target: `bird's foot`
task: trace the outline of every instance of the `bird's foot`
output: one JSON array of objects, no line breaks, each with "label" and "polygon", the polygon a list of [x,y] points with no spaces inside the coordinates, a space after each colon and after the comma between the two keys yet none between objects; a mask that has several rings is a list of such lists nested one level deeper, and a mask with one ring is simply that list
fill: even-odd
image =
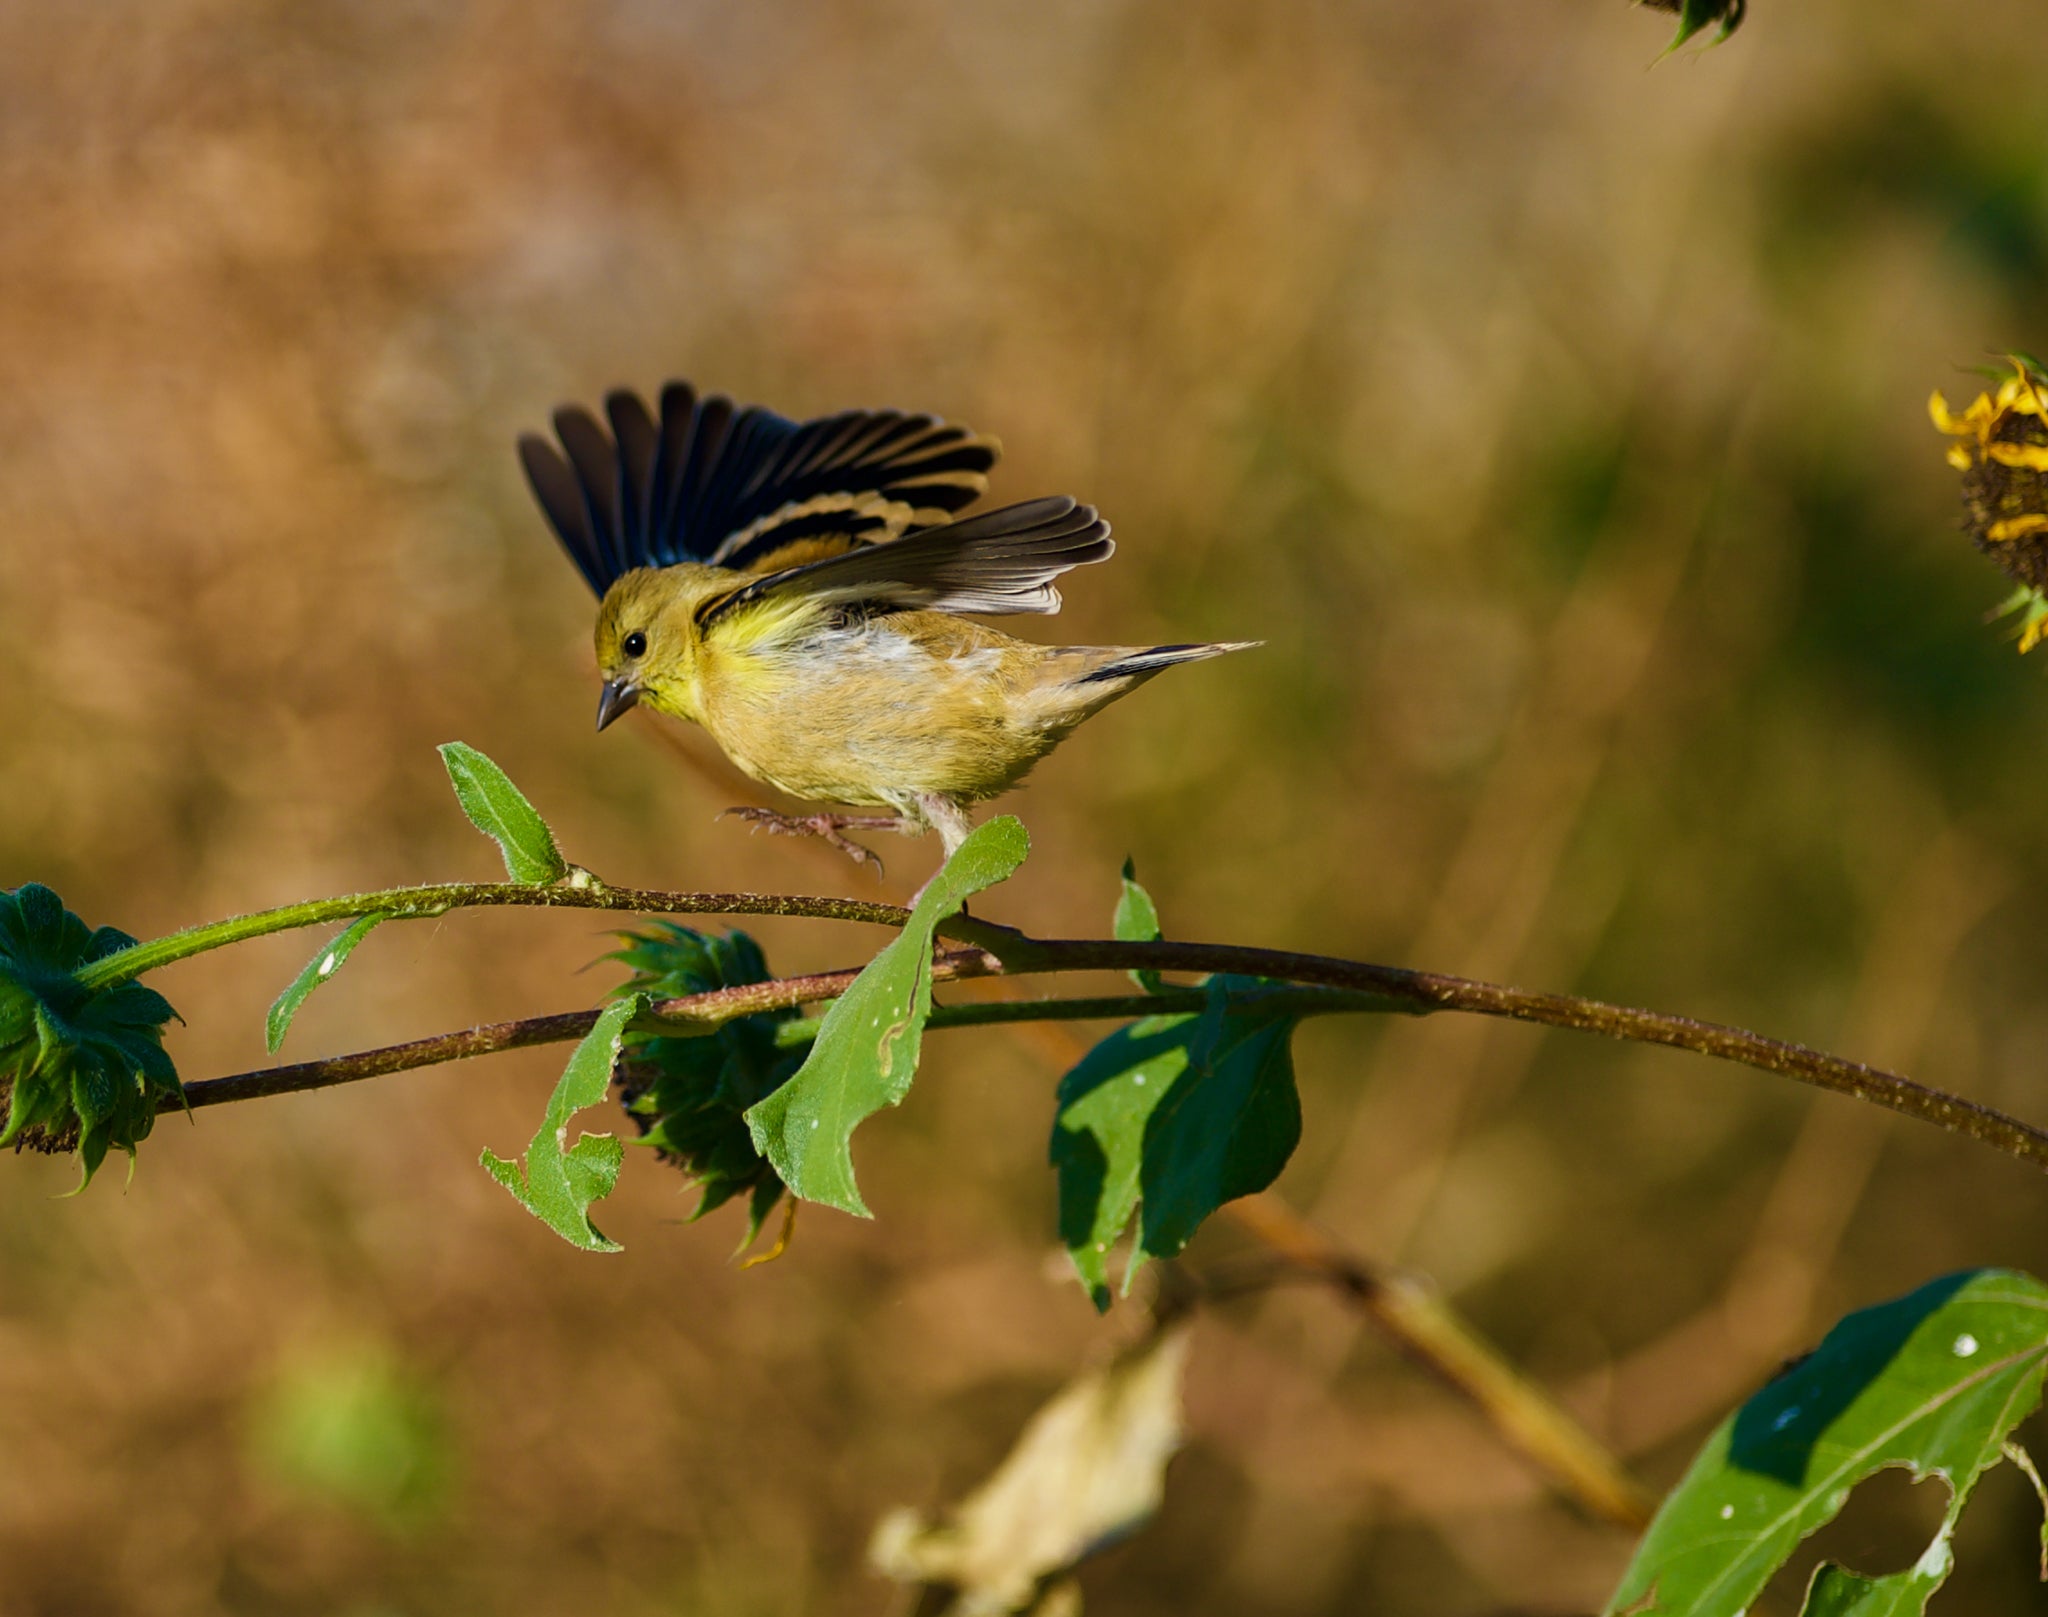
[{"label": "bird's foot", "polygon": [[897,816],[821,813],[804,816],[793,816],[758,807],[735,807],[724,810],[720,817],[738,817],[772,834],[815,837],[844,854],[856,863],[872,866],[879,876],[883,873],[883,861],[869,849],[852,841],[843,834],[846,830],[911,832],[923,828]]}]

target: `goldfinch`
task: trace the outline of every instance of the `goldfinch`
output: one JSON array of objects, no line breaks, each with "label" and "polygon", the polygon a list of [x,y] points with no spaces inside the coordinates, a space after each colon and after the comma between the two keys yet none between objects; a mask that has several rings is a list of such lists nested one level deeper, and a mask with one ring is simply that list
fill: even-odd
[{"label": "goldfinch", "polygon": [[596,627],[600,731],[637,703],[701,725],[744,773],[804,802],[887,809],[886,815],[740,813],[774,829],[820,835],[858,859],[873,857],[840,834],[848,829],[938,830],[948,857],[970,830],[968,807],[1007,791],[1081,722],[1167,667],[1235,651],[1257,642],[1063,648],[1022,641],[979,621],[986,616],[1057,613],[1059,575],[1112,554],[1109,528],[1093,508],[1062,495],[958,518],[983,493],[1000,448],[994,439],[929,415],[851,410],[801,423],[670,382],[654,414],[637,394],[619,389],[604,400],[610,430],[577,405],[555,411],[556,444],[534,433],[519,438],[522,468],[554,534],[601,601]]}]

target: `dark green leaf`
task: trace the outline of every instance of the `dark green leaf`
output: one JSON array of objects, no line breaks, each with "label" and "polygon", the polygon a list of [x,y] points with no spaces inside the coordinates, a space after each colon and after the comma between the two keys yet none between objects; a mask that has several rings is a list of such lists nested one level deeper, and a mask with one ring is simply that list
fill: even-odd
[{"label": "dark green leaf", "polygon": [[1144,1259],[1177,1254],[1206,1217],[1225,1202],[1264,1189],[1277,1177],[1299,1141],[1301,1118],[1291,1059],[1292,1017],[1261,1013],[1247,999],[1266,985],[1256,978],[1212,978],[1203,1014],[1149,1018],[1104,1038],[1062,1081],[1049,1156],[1059,1175],[1061,1238],[1098,1308],[1108,1307],[1107,1253],[1136,1215],[1138,1231],[1125,1276],[1125,1289]]},{"label": "dark green leaf", "polygon": [[1024,827],[1013,817],[999,817],[974,831],[929,883],[899,935],[870,962],[847,992],[829,1007],[807,1059],[793,1079],[747,1111],[754,1144],[795,1194],[862,1216],[871,1216],[856,1187],[850,1153],[851,1132],[876,1110],[901,1103],[911,1084],[919,1058],[922,1030],[931,1007],[931,954],[935,929],[975,894],[1011,876],[1029,851]]},{"label": "dark green leaf", "polygon": [[162,1046],[163,1028],[176,1014],[163,996],[134,982],[88,990],[75,975],[83,966],[133,942],[109,927],[93,932],[46,887],[31,884],[0,895],[0,1096],[6,1100],[0,1145],[19,1144],[42,1150],[78,1150],[84,1188],[112,1148],[130,1153],[149,1134],[162,1101],[183,1095],[173,1064]]},{"label": "dark green leaf", "polygon": [[297,1012],[314,990],[338,971],[365,936],[386,917],[383,912],[374,912],[357,918],[313,957],[270,1007],[266,1022],[267,1049],[273,1054],[278,1051]]},{"label": "dark green leaf", "polygon": [[623,1155],[623,1144],[613,1135],[581,1134],[572,1146],[568,1141],[568,1125],[574,1113],[605,1100],[626,1024],[644,1008],[644,999],[636,994],[613,1002],[573,1052],[551,1096],[545,1114],[524,1155],[524,1168],[485,1149],[480,1162],[519,1202],[571,1244],[596,1252],[621,1250],[590,1223],[588,1208],[613,1190]]},{"label": "dark green leaf", "polygon": [[[1120,941],[1150,942],[1159,940],[1163,936],[1156,908],[1149,894],[1135,879],[1134,863],[1128,856],[1123,866],[1120,896],[1113,917],[1113,936]],[[1162,978],[1157,971],[1141,969],[1129,973],[1135,984],[1145,992],[1159,992]]]},{"label": "dark green leaf", "polygon": [[1948,1575],[1953,1528],[1980,1474],[1999,1462],[2009,1434],[2040,1402],[2044,1363],[2048,1363],[2048,1286],[2015,1271],[1981,1270],[1945,1277],[1895,1301],[1849,1315],[1834,1327],[1816,1352],[1768,1384],[1717,1429],[1651,1525],[1607,1611],[1719,1617],[1748,1608],[1799,1542],[1837,1515],[1856,1484],[1885,1466],[1907,1467],[1916,1480],[1939,1474],[1951,1489],[1949,1508],[1935,1539],[1907,1571],[1872,1580],[1828,1566],[1815,1575],[1808,1613],[1918,1613]]},{"label": "dark green leaf", "polygon": [[569,868],[544,820],[498,765],[478,750],[459,742],[451,742],[439,748],[460,805],[474,825],[499,844],[511,881],[545,886],[566,876]]}]

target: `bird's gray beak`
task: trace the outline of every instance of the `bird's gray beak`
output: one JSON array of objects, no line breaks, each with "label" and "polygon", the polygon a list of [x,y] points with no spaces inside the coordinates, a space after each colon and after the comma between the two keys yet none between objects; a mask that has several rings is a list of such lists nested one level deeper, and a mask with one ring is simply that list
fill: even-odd
[{"label": "bird's gray beak", "polygon": [[608,680],[602,686],[597,714],[597,730],[602,731],[621,715],[636,704],[641,694],[638,687],[624,680]]}]

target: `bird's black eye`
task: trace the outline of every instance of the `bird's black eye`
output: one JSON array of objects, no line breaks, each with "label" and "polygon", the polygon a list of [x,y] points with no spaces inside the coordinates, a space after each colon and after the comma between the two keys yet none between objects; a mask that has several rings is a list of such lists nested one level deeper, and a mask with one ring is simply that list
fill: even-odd
[{"label": "bird's black eye", "polygon": [[647,651],[647,640],[644,633],[636,630],[626,635],[622,642],[622,650],[627,657],[637,659]]}]

